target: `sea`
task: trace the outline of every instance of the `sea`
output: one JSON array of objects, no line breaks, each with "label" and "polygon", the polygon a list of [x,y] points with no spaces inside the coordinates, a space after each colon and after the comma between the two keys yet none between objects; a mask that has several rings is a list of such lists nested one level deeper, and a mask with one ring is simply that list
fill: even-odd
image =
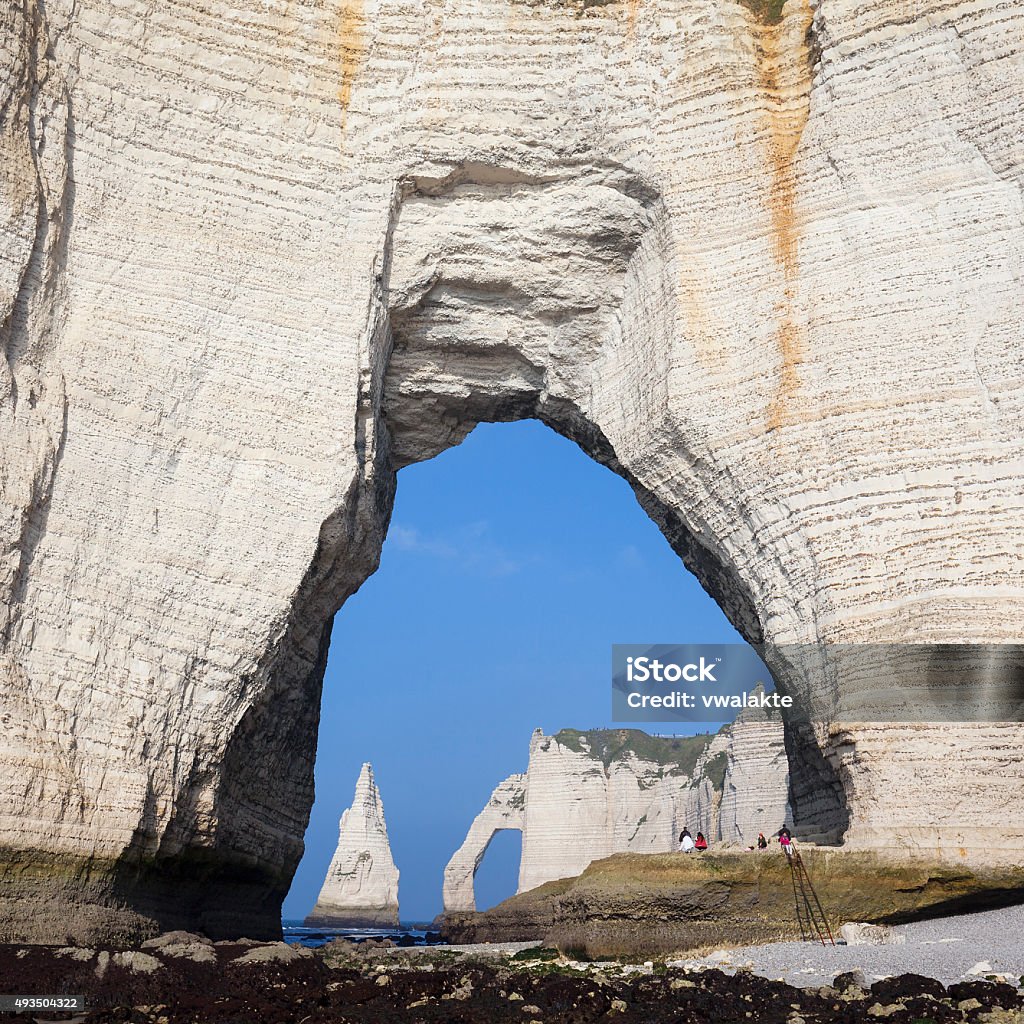
[{"label": "sea", "polygon": [[317,948],[339,938],[346,939],[353,942],[360,942],[370,939],[388,938],[401,946],[415,946],[432,945],[440,942],[440,936],[430,928],[429,924],[422,922],[403,923],[396,929],[387,929],[317,928],[304,926],[302,920],[292,920],[284,919],[282,922],[284,938],[287,942],[312,948]]}]

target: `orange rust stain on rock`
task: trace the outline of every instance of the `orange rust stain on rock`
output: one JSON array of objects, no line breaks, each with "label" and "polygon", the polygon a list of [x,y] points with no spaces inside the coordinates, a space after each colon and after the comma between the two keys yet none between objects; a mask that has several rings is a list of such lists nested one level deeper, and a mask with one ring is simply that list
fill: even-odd
[{"label": "orange rust stain on rock", "polygon": [[628,30],[631,35],[634,31],[641,1],[642,0],[627,0],[626,4],[627,10]]},{"label": "orange rust stain on rock", "polygon": [[338,19],[337,38],[337,50],[340,73],[340,79],[337,96],[342,113],[342,129],[347,118],[354,81],[366,54],[365,25],[365,0],[342,0]]},{"label": "orange rust stain on rock", "polygon": [[769,409],[768,428],[773,429],[793,421],[791,406],[800,386],[799,366],[804,356],[804,339],[802,330],[793,320],[788,311],[783,311],[776,334],[781,362],[781,370],[776,395]]},{"label": "orange rust stain on rock", "polygon": [[809,114],[810,96],[810,59],[807,42],[812,16],[809,0],[788,0],[782,20],[777,24],[755,26],[755,42],[758,75],[767,113],[767,157],[770,180],[767,202],[772,231],[772,249],[784,281],[783,298],[779,305],[776,335],[781,367],[777,392],[768,410],[768,430],[781,426],[794,420],[793,401],[800,387],[800,366],[805,357],[806,337],[793,312],[792,297],[799,270],[798,259],[800,228],[796,206],[796,185],[794,159]]}]

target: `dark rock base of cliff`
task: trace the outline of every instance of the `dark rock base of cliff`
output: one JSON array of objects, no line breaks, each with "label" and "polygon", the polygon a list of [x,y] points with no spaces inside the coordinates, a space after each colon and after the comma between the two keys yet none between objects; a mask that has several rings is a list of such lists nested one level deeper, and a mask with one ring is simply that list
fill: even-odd
[{"label": "dark rock base of cliff", "polygon": [[[649,1024],[755,1020],[764,1024],[804,1021],[853,1022],[883,1017],[891,1024],[1024,1020],[1024,995],[1011,985],[979,981],[948,986],[918,975],[903,975],[861,989],[849,977],[824,988],[801,989],[746,973],[731,976],[714,969],[696,974],[670,968],[626,977],[574,971],[553,963],[525,966],[446,960],[442,953],[430,965],[383,960],[359,962],[349,957],[333,962],[330,955],[291,955],[277,947],[218,944],[214,961],[200,963],[152,949],[148,955],[160,964],[115,962],[111,952],[101,978],[97,973],[97,951],[86,961],[47,947],[0,947],[0,989],[5,993],[84,994],[88,1010],[83,1014],[17,1015],[17,1021],[70,1019],[87,1024],[329,1024],[387,1024],[391,1022],[458,1022],[488,1024],[541,1020],[548,1024],[585,1024],[602,1021]],[[266,960],[237,962],[255,951]]]},{"label": "dark rock base of cliff", "polygon": [[63,940],[69,944],[110,943],[134,944],[170,929],[200,930],[218,939],[244,935],[265,939],[281,938],[280,906],[290,883],[290,874],[245,862],[223,852],[187,850],[173,856],[123,858],[117,861],[38,851],[25,851],[0,846],[0,942],[46,943]]}]

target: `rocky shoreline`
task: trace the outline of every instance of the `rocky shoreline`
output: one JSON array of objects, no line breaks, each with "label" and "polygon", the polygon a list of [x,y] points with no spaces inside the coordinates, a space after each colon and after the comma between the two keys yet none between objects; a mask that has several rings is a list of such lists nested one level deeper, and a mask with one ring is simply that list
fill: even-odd
[{"label": "rocky shoreline", "polygon": [[[171,933],[134,950],[0,946],[0,976],[3,992],[83,994],[87,1012],[45,1016],[89,1024],[299,1024],[376,1024],[425,1022],[585,1024],[601,1021],[649,1024],[744,1020],[783,1024],[817,1021],[852,1022],[881,1017],[893,1024],[970,1022],[978,1024],[1013,1024],[1024,1020],[1024,994],[1015,984],[979,979],[947,985],[913,973],[872,982],[850,971],[821,986],[801,988],[745,970],[696,969],[669,963],[580,962],[541,948],[479,956],[451,949],[404,951],[338,941],[315,951],[282,943],[220,942],[185,933]],[[13,1020],[43,1020],[24,1013]]]}]

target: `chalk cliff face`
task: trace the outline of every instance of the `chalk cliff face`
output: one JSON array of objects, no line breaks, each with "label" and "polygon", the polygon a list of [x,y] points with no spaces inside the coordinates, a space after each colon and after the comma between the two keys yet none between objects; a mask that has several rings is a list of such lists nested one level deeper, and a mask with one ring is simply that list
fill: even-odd
[{"label": "chalk cliff face", "polygon": [[362,766],[351,806],[343,812],[340,822],[338,842],[315,906],[305,920],[305,925],[347,927],[386,927],[398,925],[398,891],[399,873],[392,858],[381,798],[370,763]]},{"label": "chalk cliff face", "polygon": [[788,772],[781,717],[749,709],[715,735],[676,739],[652,737],[636,730],[563,731],[552,737],[535,730],[531,740],[527,773],[510,777],[498,786],[445,869],[443,898],[445,912],[475,910],[473,878],[496,831],[519,828],[523,834],[518,893],[555,879],[578,875],[594,860],[620,852],[658,853],[674,850],[682,827],[703,831],[710,841],[753,845],[758,832],[775,830],[788,816]]},{"label": "chalk cliff face", "polygon": [[[744,711],[728,731],[728,741],[725,748],[723,781],[716,829],[711,832],[723,839],[730,839],[750,845],[755,842],[760,830],[770,835],[785,823],[793,823],[792,811],[788,802],[788,763],[786,758],[784,733],[779,715],[752,708]],[[704,775],[716,773],[709,766]]]},{"label": "chalk cliff face", "polygon": [[[479,421],[539,417],[624,477],[685,562],[749,640],[959,643],[1017,639],[1022,616],[1024,164],[1021,157],[1024,10],[1003,0],[788,0],[776,25],[735,0],[325,0],[241,0],[224,8],[141,0],[27,0],[0,13],[0,547],[0,938],[51,941],[201,927],[215,934],[273,934],[308,820],[319,692],[333,614],[376,566],[399,468],[457,442]],[[787,730],[794,812],[807,832],[852,845],[894,845],[956,858],[1019,858],[1024,847],[1021,727],[863,725]],[[804,681],[775,664],[778,685],[797,694]]]}]

